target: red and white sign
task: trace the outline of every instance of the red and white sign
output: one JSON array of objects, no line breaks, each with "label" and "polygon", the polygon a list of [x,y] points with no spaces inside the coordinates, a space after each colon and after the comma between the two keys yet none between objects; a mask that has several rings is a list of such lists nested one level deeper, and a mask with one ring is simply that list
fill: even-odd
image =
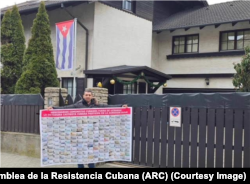
[{"label": "red and white sign", "polygon": [[64,164],[83,164],[103,162],[114,161],[123,161],[132,162],[132,107],[125,108],[119,107],[115,107],[113,108],[97,108],[75,109],[64,109],[42,110],[40,112],[41,160],[41,166]]},{"label": "red and white sign", "polygon": [[177,127],[181,127],[181,108],[179,107],[170,107],[170,126]]},{"label": "red and white sign", "polygon": [[66,109],[54,110],[43,110],[41,116],[42,114],[42,118],[46,117],[47,118],[52,117],[50,118],[61,117],[73,117],[90,116],[94,116],[113,115],[130,115],[131,113],[131,109],[129,108],[106,108],[104,109],[100,108],[96,109],[93,108],[89,109],[70,109],[64,110]]}]

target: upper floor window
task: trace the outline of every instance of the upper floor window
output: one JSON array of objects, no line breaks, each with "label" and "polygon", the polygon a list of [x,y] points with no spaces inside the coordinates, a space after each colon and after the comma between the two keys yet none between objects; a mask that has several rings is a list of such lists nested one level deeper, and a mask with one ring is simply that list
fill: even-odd
[{"label": "upper floor window", "polygon": [[231,31],[221,32],[220,37],[220,49],[221,51],[232,50],[243,50],[246,46],[250,46],[250,29],[246,30],[241,30]]},{"label": "upper floor window", "polygon": [[123,6],[122,4],[123,9],[127,10],[132,11],[132,0],[123,0]]},{"label": "upper floor window", "polygon": [[196,53],[198,52],[199,44],[199,35],[186,35],[184,36],[174,36],[173,39],[173,54],[191,53]]}]

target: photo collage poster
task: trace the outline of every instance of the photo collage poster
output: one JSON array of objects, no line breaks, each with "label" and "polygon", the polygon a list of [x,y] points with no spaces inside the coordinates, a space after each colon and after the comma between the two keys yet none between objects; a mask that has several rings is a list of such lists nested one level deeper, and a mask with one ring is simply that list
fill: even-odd
[{"label": "photo collage poster", "polygon": [[132,107],[126,108],[100,108],[78,109],[65,109],[43,110],[40,111],[40,124],[41,146],[41,166],[65,164],[83,164],[113,161],[126,161],[131,162],[132,156]]}]

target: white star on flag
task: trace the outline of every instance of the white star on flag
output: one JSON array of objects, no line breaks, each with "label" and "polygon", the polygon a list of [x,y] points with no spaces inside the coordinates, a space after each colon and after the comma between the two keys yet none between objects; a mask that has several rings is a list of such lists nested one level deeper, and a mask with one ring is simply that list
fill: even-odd
[{"label": "white star on flag", "polygon": [[65,25],[63,28],[63,32],[64,32],[68,29],[67,28]]}]

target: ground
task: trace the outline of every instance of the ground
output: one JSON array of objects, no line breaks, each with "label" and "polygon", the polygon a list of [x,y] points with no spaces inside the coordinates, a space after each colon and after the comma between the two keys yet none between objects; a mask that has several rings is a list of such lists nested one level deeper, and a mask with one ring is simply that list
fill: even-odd
[{"label": "ground", "polygon": [[[1,160],[0,165],[1,167],[10,168],[36,168],[41,167],[40,162],[40,158],[36,158],[24,156],[9,153],[1,152]],[[97,168],[116,168],[123,167],[127,167],[129,166],[120,165],[112,163],[105,163],[107,164],[102,164],[97,166]],[[77,165],[71,165],[67,164],[69,165],[46,166],[49,168],[51,167],[56,168],[77,168]]]}]

